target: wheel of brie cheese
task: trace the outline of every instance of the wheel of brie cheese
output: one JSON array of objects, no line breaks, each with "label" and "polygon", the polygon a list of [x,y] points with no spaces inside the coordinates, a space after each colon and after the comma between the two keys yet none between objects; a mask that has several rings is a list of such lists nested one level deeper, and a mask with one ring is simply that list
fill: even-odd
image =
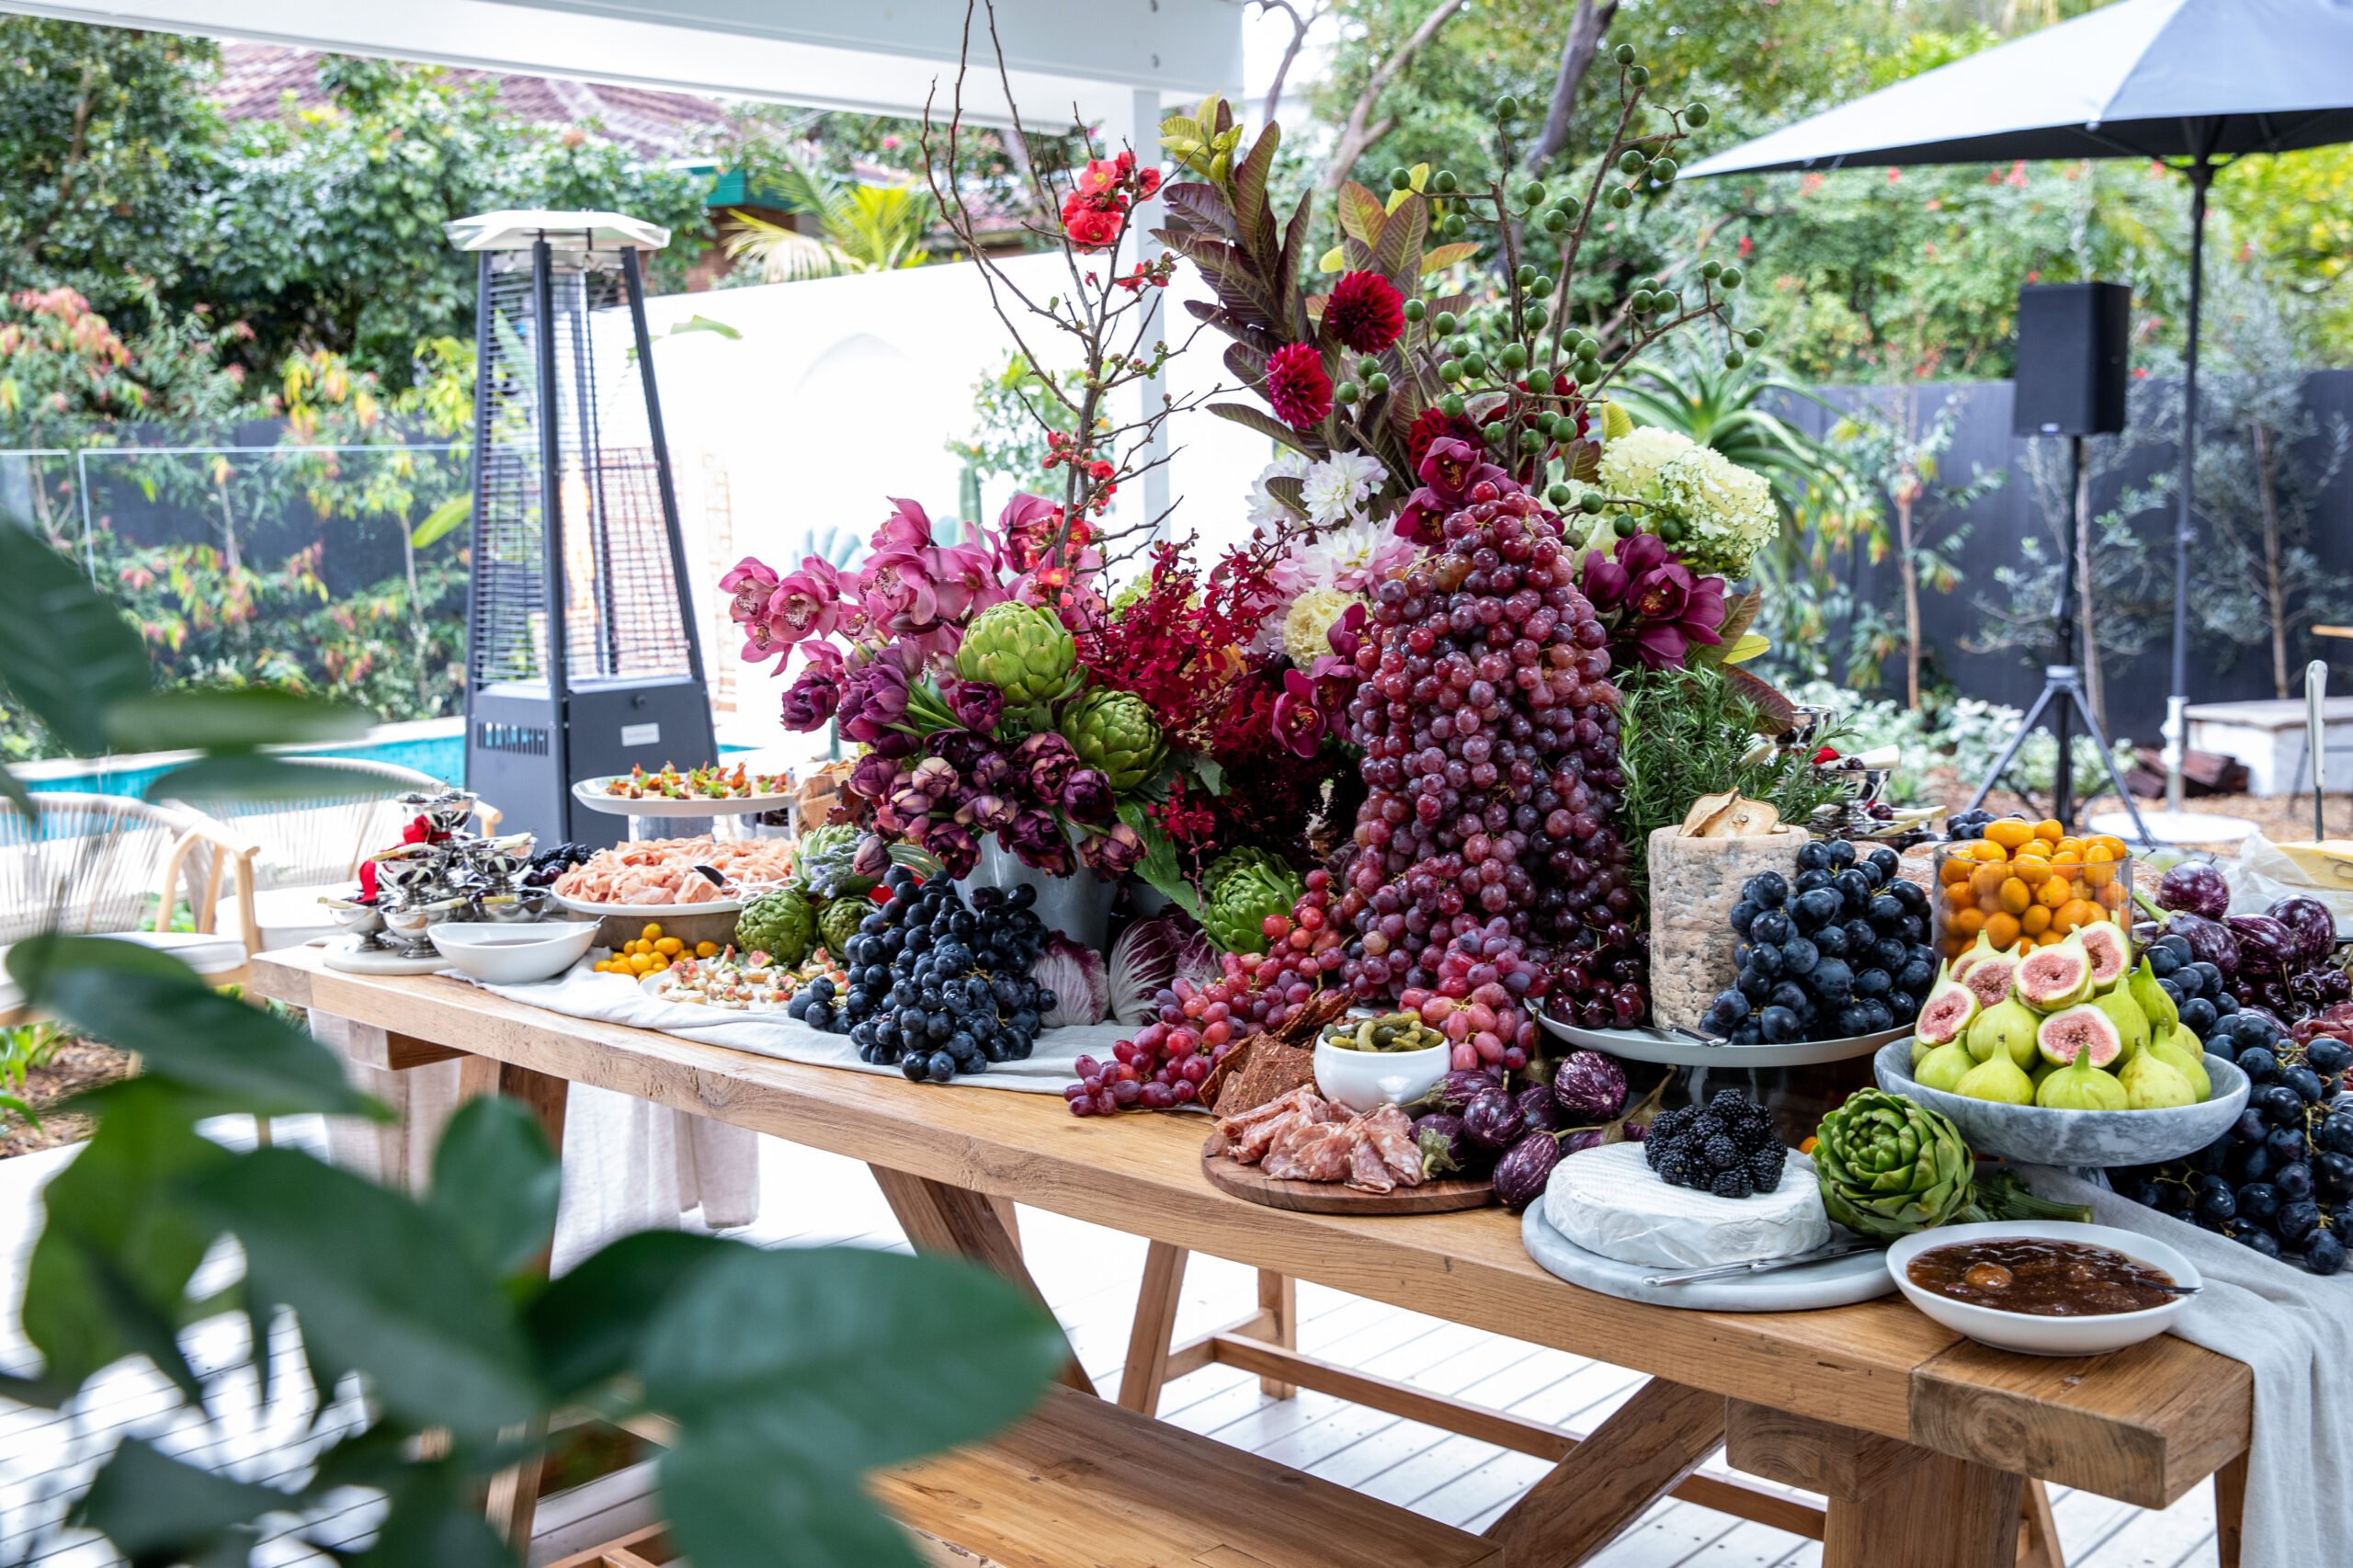
[{"label": "wheel of brie cheese", "polygon": [[1545,1218],[1565,1239],[1590,1252],[1619,1262],[1677,1267],[1700,1267],[1794,1256],[1827,1244],[1831,1233],[1811,1159],[1790,1151],[1777,1188],[1742,1200],[1667,1184],[1647,1166],[1642,1143],[1620,1142],[1582,1151],[1561,1161],[1552,1173],[1543,1199]]}]

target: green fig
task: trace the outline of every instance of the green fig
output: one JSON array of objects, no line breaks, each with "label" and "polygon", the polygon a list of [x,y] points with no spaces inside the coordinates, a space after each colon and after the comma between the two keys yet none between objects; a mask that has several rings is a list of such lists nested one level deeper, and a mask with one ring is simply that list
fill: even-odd
[{"label": "green fig", "polygon": [[2151,1053],[2172,1067],[2188,1080],[2198,1101],[2201,1103],[2212,1097],[2211,1077],[2203,1064],[2202,1042],[2184,1027],[2177,1025],[2157,1031],[2149,1048]]},{"label": "green fig", "polygon": [[2092,994],[2094,964],[2089,951],[2080,939],[2072,935],[2053,946],[2039,948],[2018,964],[2012,982],[2019,997],[2040,1013],[2052,1014],[2085,1002]]},{"label": "green fig", "polygon": [[1915,1074],[1922,1062],[1936,1050],[1940,1048],[1932,1045],[1915,1035],[1910,1041],[1910,1065]]},{"label": "green fig", "polygon": [[2005,1051],[1970,1069],[1954,1086],[1953,1092],[1967,1098],[2018,1105],[2033,1103],[2036,1092],[2029,1077]]},{"label": "green fig", "polygon": [[2124,1042],[2117,1025],[2103,1009],[2090,1004],[2079,1004],[2045,1017],[2038,1026],[2037,1041],[2041,1055],[2054,1062],[2064,1066],[2087,1056],[2090,1065],[2106,1070],[2120,1062]]},{"label": "green fig", "polygon": [[2060,1064],[2042,1059],[2038,1054],[2038,1062],[2030,1073],[2030,1080],[2038,1092],[2047,1078],[2061,1070]]},{"label": "green fig", "polygon": [[2120,1063],[2139,1054],[2150,1045],[2152,1032],[2149,1019],[2124,985],[2119,984],[2094,998],[2094,1003],[2116,1026],[2120,1042]]},{"label": "green fig", "polygon": [[1958,1093],[1958,1085],[1977,1063],[1968,1049],[1957,1040],[1934,1048],[1915,1070],[1915,1078],[1922,1086],[1946,1093]]},{"label": "green fig", "polygon": [[2117,1077],[2118,1084],[2125,1092],[2129,1108],[2135,1110],[2178,1108],[2197,1103],[2196,1090],[2186,1076],[2152,1052],[2144,1051],[2131,1056]]},{"label": "green fig", "polygon": [[2142,1010],[2154,1034],[2177,1023],[2178,1016],[2176,1005],[2158,982],[2145,956],[2129,979],[2128,984],[2132,998]]},{"label": "green fig", "polygon": [[2072,1062],[2054,1071],[2037,1089],[2033,1104],[2049,1108],[2085,1110],[2122,1110],[2131,1108],[2130,1096],[2116,1076],[2092,1064],[2089,1051],[2078,1052]]},{"label": "green fig", "polygon": [[1915,1025],[1915,1038],[1936,1048],[1961,1040],[1981,1012],[1977,996],[1968,986],[1948,980],[1934,988],[1920,1007]]},{"label": "green fig", "polygon": [[1997,1050],[2006,1052],[2016,1065],[2029,1070],[2037,1058],[2036,1034],[2040,1020],[2034,1012],[2013,997],[1979,1014],[1966,1039],[1971,1056],[1979,1061],[1988,1060]]}]

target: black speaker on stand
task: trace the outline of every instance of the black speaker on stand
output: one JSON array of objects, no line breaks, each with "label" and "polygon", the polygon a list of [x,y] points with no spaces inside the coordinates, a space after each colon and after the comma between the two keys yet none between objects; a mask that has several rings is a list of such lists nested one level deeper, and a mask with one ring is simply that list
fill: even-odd
[{"label": "black speaker on stand", "polygon": [[2052,816],[2072,831],[2075,822],[2071,745],[2077,724],[2097,745],[2103,766],[2143,844],[2154,844],[2131,795],[2115,768],[2107,740],[2087,705],[2078,660],[2079,616],[2075,506],[2083,492],[2084,437],[2120,432],[2126,424],[2131,290],[2121,284],[2088,282],[2021,287],[2018,317],[2013,434],[2021,437],[2066,436],[2070,451],[2070,517],[2062,533],[2060,595],[2053,612],[2056,628],[2054,662],[2047,666],[2043,689],[1968,805],[1974,810],[2004,776],[2027,735],[2041,723],[2051,728],[2058,746]]}]

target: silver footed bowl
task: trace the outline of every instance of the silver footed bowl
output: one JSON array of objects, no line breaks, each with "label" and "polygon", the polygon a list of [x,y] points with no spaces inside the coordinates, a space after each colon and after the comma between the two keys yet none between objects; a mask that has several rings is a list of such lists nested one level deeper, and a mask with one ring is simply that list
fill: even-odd
[{"label": "silver footed bowl", "polygon": [[436,834],[456,833],[472,815],[477,798],[472,791],[449,790],[434,794],[414,793],[399,796],[399,804],[413,814],[425,817],[430,831]]},{"label": "silver footed bowl", "polygon": [[483,894],[474,901],[480,918],[491,923],[521,925],[538,922],[543,918],[550,900],[549,892],[544,889],[525,889]]},{"label": "silver footed bowl", "polygon": [[382,911],[378,905],[323,895],[318,902],[327,910],[330,918],[340,931],[366,939],[379,937],[385,929]]},{"label": "silver footed bowl", "polygon": [[389,937],[397,945],[419,956],[434,951],[428,933],[431,926],[472,912],[472,902],[464,897],[383,910],[382,917]]}]

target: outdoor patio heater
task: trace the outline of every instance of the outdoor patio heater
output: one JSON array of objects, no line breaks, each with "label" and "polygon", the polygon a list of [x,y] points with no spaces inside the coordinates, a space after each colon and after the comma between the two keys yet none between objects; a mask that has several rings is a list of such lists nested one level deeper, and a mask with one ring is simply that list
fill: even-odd
[{"label": "outdoor patio heater", "polygon": [[583,808],[570,794],[574,781],[670,762],[683,768],[716,762],[716,743],[699,646],[694,631],[686,555],[650,350],[641,255],[666,245],[668,230],[613,212],[494,211],[448,224],[451,243],[478,256],[477,382],[466,695],[466,784],[542,842],[612,843],[626,819]]}]

